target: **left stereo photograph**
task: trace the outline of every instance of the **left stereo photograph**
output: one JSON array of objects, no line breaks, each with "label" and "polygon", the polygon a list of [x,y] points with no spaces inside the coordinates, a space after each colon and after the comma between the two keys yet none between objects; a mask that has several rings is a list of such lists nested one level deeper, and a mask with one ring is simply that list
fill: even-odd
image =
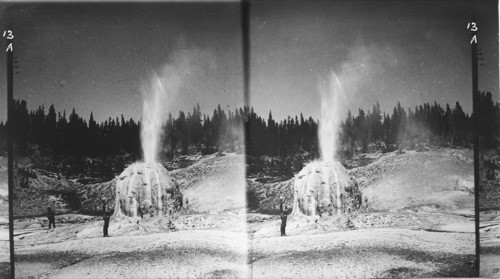
[{"label": "left stereo photograph", "polygon": [[[1,274],[9,275],[9,249],[6,127],[13,125],[13,213],[15,278],[85,278],[248,277],[245,190],[245,148],[243,121],[248,109],[244,107],[241,17],[241,2],[203,2],[125,3],[23,3],[2,5],[2,27],[9,25],[13,36],[13,92],[12,113],[7,122],[6,103],[0,101],[0,176]],[[5,84],[6,74],[4,66],[0,71],[0,83]],[[6,100],[6,91],[2,87],[0,98]]]}]

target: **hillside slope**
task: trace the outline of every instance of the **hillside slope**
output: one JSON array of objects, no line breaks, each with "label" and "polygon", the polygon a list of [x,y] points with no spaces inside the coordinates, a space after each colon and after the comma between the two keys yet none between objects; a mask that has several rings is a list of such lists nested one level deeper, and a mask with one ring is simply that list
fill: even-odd
[{"label": "hillside slope", "polygon": [[77,196],[77,192],[82,185],[59,174],[38,169],[33,169],[20,165],[14,172],[14,184],[13,207],[14,217],[36,215],[45,215],[47,206],[51,206],[57,213],[68,212],[72,210],[76,210],[79,206],[79,202]]},{"label": "hillside slope", "polygon": [[231,153],[228,153],[222,156],[212,155],[204,157],[194,164],[182,169],[174,170],[171,174],[179,183],[184,196],[188,198],[189,202],[189,209],[201,213],[218,213],[228,211],[241,211],[245,209],[245,187],[246,189],[244,155]]},{"label": "hillside slope", "polygon": [[363,195],[363,203],[366,207],[379,211],[396,211],[404,209],[423,209],[432,211],[451,212],[465,210],[470,211],[474,210],[473,178],[473,168],[472,151],[457,149],[439,149],[425,152],[408,151],[402,155],[393,152],[383,156],[371,164],[351,170],[351,175],[356,179]]},{"label": "hillside slope", "polygon": [[[441,212],[470,211],[474,210],[473,181],[473,168],[472,151],[463,149],[439,149],[423,152],[409,151],[398,155],[396,151],[383,154],[379,153],[361,154],[357,160],[369,161],[367,165],[350,169],[349,173],[357,183],[363,195],[363,205],[370,211],[397,211],[409,209],[416,210],[421,209],[433,212]],[[279,196],[287,197],[289,208],[294,197],[292,192],[295,178],[278,182],[262,182],[261,179],[252,178],[247,180],[250,199],[249,209],[264,213],[279,213]],[[356,158],[348,162],[355,165]]]}]

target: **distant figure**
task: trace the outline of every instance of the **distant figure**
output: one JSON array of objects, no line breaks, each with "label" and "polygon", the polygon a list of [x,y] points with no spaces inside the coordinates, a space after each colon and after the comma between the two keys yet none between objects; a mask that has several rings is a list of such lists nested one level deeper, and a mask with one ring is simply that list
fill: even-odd
[{"label": "distant figure", "polygon": [[108,233],[108,229],[109,225],[110,217],[107,211],[105,209],[103,217],[104,221],[103,234],[104,237],[109,237]]},{"label": "distant figure", "polygon": [[54,228],[56,228],[55,223],[55,217],[54,213],[49,206],[48,208],[47,206],[47,215],[49,222],[49,229],[51,229],[51,225],[53,225]]},{"label": "distant figure", "polygon": [[355,226],[350,219],[349,217],[346,222],[346,224],[347,228],[353,230],[351,229],[355,229]]},{"label": "distant figure", "polygon": [[143,216],[145,212],[145,208],[143,204],[141,204],[139,208],[139,213],[142,220],[143,218]]},{"label": "distant figure", "polygon": [[281,236],[286,236],[286,232],[285,231],[286,227],[287,217],[286,209],[281,212]]},{"label": "distant figure", "polygon": [[322,203],[318,203],[316,207],[316,210],[320,218],[321,216],[322,218],[323,205]]}]

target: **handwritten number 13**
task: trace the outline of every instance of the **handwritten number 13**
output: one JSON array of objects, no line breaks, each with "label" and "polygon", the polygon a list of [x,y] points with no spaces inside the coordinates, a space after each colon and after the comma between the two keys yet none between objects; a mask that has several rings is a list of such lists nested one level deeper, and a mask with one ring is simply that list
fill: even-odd
[{"label": "handwritten number 13", "polygon": [[[472,23],[468,23],[467,28],[467,29],[471,28],[469,29],[474,32],[478,30],[478,29],[475,22],[470,22]],[[472,28],[471,26],[472,24]]]},{"label": "handwritten number 13", "polygon": [[[11,30],[8,30],[3,32],[3,37],[5,37],[10,40],[14,38],[14,37]],[[6,36],[7,34],[7,38]]]}]

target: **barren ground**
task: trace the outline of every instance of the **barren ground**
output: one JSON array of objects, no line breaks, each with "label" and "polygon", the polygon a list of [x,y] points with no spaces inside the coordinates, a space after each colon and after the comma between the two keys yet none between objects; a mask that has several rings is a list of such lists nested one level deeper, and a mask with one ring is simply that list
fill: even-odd
[{"label": "barren ground", "polygon": [[480,183],[481,191],[479,192],[480,208],[480,252],[481,258],[480,271],[480,275],[484,277],[496,278],[500,278],[500,150],[482,150],[480,154],[480,159],[479,163],[480,169]]},{"label": "barren ground", "polygon": [[4,278],[8,276],[9,272],[10,260],[10,250],[8,222],[9,222],[8,207],[8,179],[7,170],[8,166],[7,162],[7,158],[0,156],[0,278]]},{"label": "barren ground", "polygon": [[252,271],[255,278],[335,278],[414,277],[464,277],[473,276],[474,240],[468,233],[442,233],[389,228],[380,228],[328,233],[312,235],[295,235],[284,237],[256,238],[253,243],[252,266]]},{"label": "barren ground", "polygon": [[175,278],[181,277],[208,278],[234,278],[247,277],[247,246],[248,240],[246,231],[245,204],[244,155],[226,154],[222,156],[213,155],[200,157],[198,162],[182,169],[174,171],[172,175],[177,179],[183,191],[190,201],[190,214],[175,215],[170,219],[133,219],[121,221],[111,221],[109,230],[110,238],[102,238],[103,220],[99,217],[77,214],[65,214],[56,216],[57,229],[48,230],[46,217],[34,217],[17,219],[15,223],[16,263],[16,277],[21,278]]},{"label": "barren ground", "polygon": [[245,277],[247,271],[246,260],[246,234],[224,231],[209,230],[197,231],[193,230],[141,235],[112,236],[108,238],[94,237],[64,241],[60,242],[35,245],[23,243],[16,244],[16,275],[20,278],[168,278],[188,277],[197,278],[217,277],[232,278]]},{"label": "barren ground", "polygon": [[[409,151],[404,154],[372,154],[373,162],[365,166],[355,168],[349,171],[359,184],[366,208],[362,211],[342,216],[324,216],[320,218],[304,217],[291,218],[287,223],[287,237],[280,237],[280,216],[255,213],[250,213],[247,218],[249,231],[252,236],[251,249],[251,270],[254,278],[323,278],[426,277],[471,277],[477,274],[474,268],[475,248],[473,191],[470,187],[473,180],[472,153],[468,150],[443,149],[424,152]],[[293,181],[272,184],[280,186],[281,192],[266,186],[256,190],[267,208],[277,207],[276,197],[290,195],[285,185],[293,185]]]},{"label": "barren ground", "polygon": [[495,278],[500,278],[500,211],[491,210],[493,211],[481,212],[480,221],[480,227],[481,259],[480,268],[482,277]]},{"label": "barren ground", "polygon": [[[238,278],[242,277],[267,278],[347,277],[352,278],[381,277],[463,277],[474,276],[474,246],[473,196],[467,187],[473,165],[466,151],[441,150],[424,153],[409,153],[396,156],[392,153],[380,156],[371,164],[351,171],[370,194],[369,203],[378,199],[385,208],[375,208],[345,216],[326,216],[320,219],[289,220],[286,237],[279,237],[280,220],[276,215],[254,213],[244,214],[244,203],[239,206],[245,192],[243,155],[209,156],[200,158],[198,162],[186,168],[175,170],[173,174],[192,203],[193,214],[174,216],[171,220],[175,228],[170,227],[167,220],[130,220],[126,222],[111,222],[109,239],[101,237],[102,221],[99,217],[71,214],[57,216],[58,228],[47,231],[45,218],[28,218],[16,220],[16,275],[20,278],[124,278],[191,277]],[[437,170],[438,174],[412,181],[418,172]],[[280,192],[268,191],[268,204],[272,204],[271,196]],[[387,199],[381,199],[385,195],[399,201],[393,204]],[[409,191],[419,199],[409,199],[405,192]],[[405,191],[398,190],[398,185],[404,185]],[[446,195],[448,199],[441,199],[439,195]],[[445,178],[435,181],[445,173]]]}]

